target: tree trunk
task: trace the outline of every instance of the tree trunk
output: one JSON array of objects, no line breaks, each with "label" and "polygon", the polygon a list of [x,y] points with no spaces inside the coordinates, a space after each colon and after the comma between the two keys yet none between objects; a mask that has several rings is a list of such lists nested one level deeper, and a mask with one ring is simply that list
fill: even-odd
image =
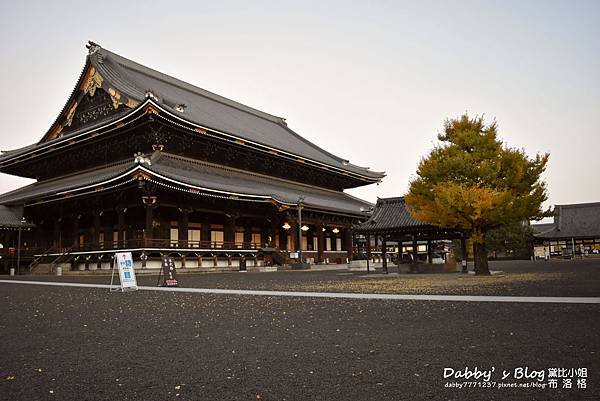
[{"label": "tree trunk", "polygon": [[484,243],[474,242],[473,245],[474,249],[475,275],[491,275],[488,265],[488,253]]}]

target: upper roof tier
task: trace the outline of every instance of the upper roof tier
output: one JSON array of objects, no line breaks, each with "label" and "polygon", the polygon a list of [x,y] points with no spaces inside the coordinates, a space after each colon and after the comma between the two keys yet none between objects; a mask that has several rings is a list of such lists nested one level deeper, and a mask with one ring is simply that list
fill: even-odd
[{"label": "upper roof tier", "polygon": [[[66,120],[69,126],[82,92],[92,93],[97,87],[106,90],[112,98],[115,109],[121,104],[120,113],[114,113],[103,122],[109,123],[123,117],[123,110],[135,110],[150,98],[162,108],[188,123],[234,137],[251,144],[272,149],[274,154],[282,152],[300,159],[334,168],[342,173],[346,172],[363,177],[365,184],[380,181],[386,174],[372,171],[367,168],[357,166],[324,150],[291,130],[283,118],[271,115],[215,94],[144,66],[103,48],[90,41],[86,65],[82,73],[76,88],[56,121],[39,143],[0,154],[0,164],[4,161],[34,152],[39,148],[52,143],[68,140],[71,133],[65,125]],[[80,132],[86,127],[77,127],[76,131]]]}]

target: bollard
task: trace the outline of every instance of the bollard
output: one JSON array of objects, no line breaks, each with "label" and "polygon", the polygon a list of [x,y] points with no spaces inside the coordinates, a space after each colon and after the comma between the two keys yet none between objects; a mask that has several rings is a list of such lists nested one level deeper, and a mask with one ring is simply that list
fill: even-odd
[{"label": "bollard", "polygon": [[56,275],[58,276],[62,276],[62,268],[61,266],[57,266],[56,269]]},{"label": "bollard", "polygon": [[15,274],[15,270],[14,268],[10,268],[10,276],[14,276]]}]

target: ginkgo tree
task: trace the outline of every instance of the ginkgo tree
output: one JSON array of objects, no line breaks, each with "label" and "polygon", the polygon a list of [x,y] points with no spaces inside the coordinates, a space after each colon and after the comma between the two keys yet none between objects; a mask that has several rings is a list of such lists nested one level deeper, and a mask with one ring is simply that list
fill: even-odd
[{"label": "ginkgo tree", "polygon": [[515,222],[543,218],[551,213],[542,209],[542,204],[547,198],[546,184],[541,178],[549,158],[549,154],[538,154],[532,158],[528,157],[523,150],[508,147],[497,138],[497,122],[486,124],[482,116],[471,117],[465,114],[455,119],[447,120],[444,125],[444,131],[438,135],[439,144],[419,163],[416,177],[411,180],[409,192],[405,199],[409,210],[416,219],[441,227],[460,229],[468,232],[472,240],[476,274],[489,275],[486,235],[492,229]]}]

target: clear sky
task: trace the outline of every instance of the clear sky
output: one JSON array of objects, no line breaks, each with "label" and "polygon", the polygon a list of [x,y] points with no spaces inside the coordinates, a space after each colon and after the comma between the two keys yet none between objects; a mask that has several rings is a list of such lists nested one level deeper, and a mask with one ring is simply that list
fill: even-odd
[{"label": "clear sky", "polygon": [[[7,150],[37,142],[57,116],[72,90],[88,54],[84,46],[90,39],[126,57],[242,103],[286,118],[290,127],[318,145],[355,163],[388,173],[383,183],[349,191],[367,200],[404,194],[420,158],[430,151],[445,119],[467,112],[498,120],[501,138],[511,146],[525,149],[527,153],[550,152],[551,158],[545,177],[550,188],[548,205],[600,201],[600,1],[439,1],[303,2],[153,1],[102,1],[2,2],[0,17],[0,107],[3,126],[0,135],[0,149]],[[30,181],[0,174],[0,193],[20,186]]]}]

